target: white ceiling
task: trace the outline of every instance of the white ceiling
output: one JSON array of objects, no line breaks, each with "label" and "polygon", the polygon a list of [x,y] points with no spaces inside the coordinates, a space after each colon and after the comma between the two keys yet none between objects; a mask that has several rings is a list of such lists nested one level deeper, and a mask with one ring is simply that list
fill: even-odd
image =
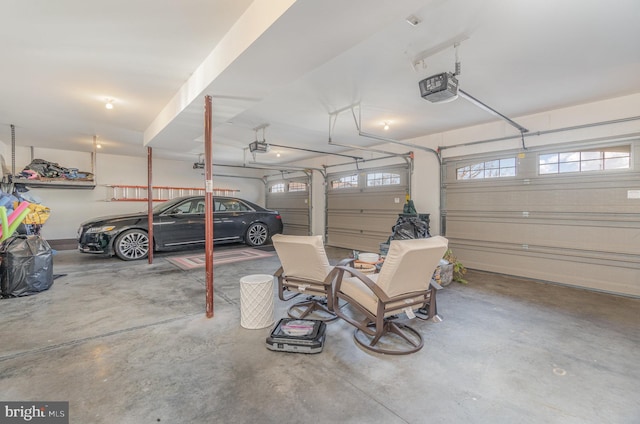
[{"label": "white ceiling", "polygon": [[[401,140],[498,119],[463,99],[436,105],[420,98],[417,81],[434,74],[454,70],[455,54],[453,40],[467,38],[459,46],[460,88],[511,118],[561,107],[640,92],[640,2],[636,0],[516,0],[255,0],[111,0],[105,3],[82,0],[0,0],[2,23],[0,29],[0,141],[11,142],[10,124],[15,124],[16,145],[91,152],[96,134],[105,154],[145,155],[147,145],[154,148],[154,156],[196,161],[202,151],[204,95],[213,96],[213,154],[215,163],[243,164],[246,146],[257,137],[273,144],[340,153],[343,149],[328,145],[330,113],[347,108],[335,118],[332,136],[336,143],[374,145],[376,140],[359,137],[349,106],[357,104],[362,117],[362,131]],[[274,147],[260,161],[292,163],[312,153]],[[444,47],[417,66],[412,65],[417,56],[439,46]],[[409,14],[423,21],[415,27],[405,22]],[[113,98],[114,110],[104,109],[106,98]],[[388,132],[381,129],[384,121],[392,123]]]}]

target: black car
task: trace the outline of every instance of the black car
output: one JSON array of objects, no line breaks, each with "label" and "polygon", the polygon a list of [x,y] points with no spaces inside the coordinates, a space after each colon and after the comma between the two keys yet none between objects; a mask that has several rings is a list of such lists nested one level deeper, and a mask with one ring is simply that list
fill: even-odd
[{"label": "black car", "polygon": [[[110,255],[115,255],[124,260],[133,260],[145,258],[148,254],[149,247],[148,230],[148,216],[147,211],[133,214],[97,218],[82,223],[78,231],[78,246],[79,252]],[[214,242],[243,242],[251,246],[259,246],[268,242],[271,236],[282,232],[283,226],[281,217],[277,211],[266,209],[246,200],[230,197],[214,197]],[[153,226],[154,250],[167,250],[188,246],[203,246],[205,242],[205,196],[186,196],[173,199],[153,207]]]}]

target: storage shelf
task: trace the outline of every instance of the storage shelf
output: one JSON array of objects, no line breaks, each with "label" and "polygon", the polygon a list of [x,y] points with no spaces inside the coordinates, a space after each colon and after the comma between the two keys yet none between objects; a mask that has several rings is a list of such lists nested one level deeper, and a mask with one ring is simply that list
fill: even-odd
[{"label": "storage shelf", "polygon": [[94,181],[85,181],[63,180],[33,180],[17,178],[14,178],[12,182],[15,184],[22,184],[28,187],[33,188],[47,188],[70,189],[93,189],[97,186]]}]

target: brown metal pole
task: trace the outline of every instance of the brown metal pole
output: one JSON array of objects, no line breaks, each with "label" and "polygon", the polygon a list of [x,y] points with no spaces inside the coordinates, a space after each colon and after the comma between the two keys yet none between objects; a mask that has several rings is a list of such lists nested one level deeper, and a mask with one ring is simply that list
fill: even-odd
[{"label": "brown metal pole", "polygon": [[205,162],[204,166],[205,170],[205,256],[206,278],[206,318],[212,318],[214,314],[213,291],[213,276],[213,230],[213,191],[212,168],[212,130],[211,126],[212,118],[212,97],[207,95],[205,99]]},{"label": "brown metal pole", "polygon": [[153,238],[153,203],[152,180],[152,148],[147,146],[147,153],[148,181],[147,185],[148,201],[148,238],[149,242],[148,263],[151,264],[153,263],[153,245],[154,247]]}]

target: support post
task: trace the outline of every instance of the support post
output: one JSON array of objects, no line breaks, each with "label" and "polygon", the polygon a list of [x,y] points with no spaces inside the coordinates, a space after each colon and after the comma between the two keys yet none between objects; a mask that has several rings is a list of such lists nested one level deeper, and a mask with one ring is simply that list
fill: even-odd
[{"label": "support post", "polygon": [[206,278],[206,318],[212,318],[214,314],[213,289],[213,276],[213,240],[214,236],[213,219],[213,190],[212,167],[212,97],[208,95],[205,98],[205,116],[204,131],[205,141],[204,145],[205,151],[205,162],[204,166],[205,172],[205,256]]},{"label": "support post", "polygon": [[11,171],[11,177],[12,179],[15,175],[15,150],[16,146],[15,135],[15,126],[16,125],[12,124],[10,125],[11,131],[11,150],[12,154]]},{"label": "support post", "polygon": [[91,172],[93,176],[95,183],[96,179],[97,155],[97,135],[93,135],[93,146],[91,156]]},{"label": "support post", "polygon": [[147,161],[148,173],[147,177],[148,181],[147,183],[148,213],[148,244],[149,248],[148,257],[148,263],[151,264],[153,263],[153,250],[154,245],[153,240],[153,214],[152,171],[152,148],[147,146]]}]

